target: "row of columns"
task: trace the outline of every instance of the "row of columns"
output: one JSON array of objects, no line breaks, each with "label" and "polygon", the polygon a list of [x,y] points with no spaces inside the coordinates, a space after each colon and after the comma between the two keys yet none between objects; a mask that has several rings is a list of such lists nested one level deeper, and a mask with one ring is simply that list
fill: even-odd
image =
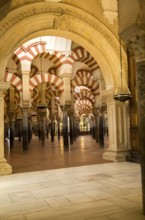
[{"label": "row of columns", "polygon": [[[15,132],[15,122],[18,126],[17,127],[18,137],[20,142],[22,138],[22,142],[23,150],[26,151],[28,150],[28,145],[32,137],[32,123],[31,116],[29,116],[29,112],[28,114],[29,109],[25,107],[26,108],[22,108],[22,118],[17,119],[16,118],[16,123],[15,121],[14,113],[10,115],[9,122],[9,127],[8,125],[6,126],[10,128],[10,147],[12,148],[14,144]],[[73,144],[74,139],[75,140],[79,133],[79,123],[76,119],[73,114],[73,110],[71,112],[69,106],[64,106],[62,107],[63,113],[63,129],[62,133],[64,142],[64,146],[68,148],[69,144]],[[37,109],[37,113],[38,131],[38,137],[42,144],[43,145],[45,141],[46,135],[48,138],[48,133],[50,133],[51,141],[52,142],[54,142],[55,130],[55,115],[52,113],[55,112],[51,110],[49,115],[50,121],[48,125],[48,123],[46,115],[47,115],[47,111],[46,107],[44,108],[43,109],[42,107]],[[58,139],[60,139],[60,119],[58,116],[57,120],[58,132]],[[14,118],[13,119],[13,120],[10,119]]]},{"label": "row of columns", "polygon": [[[127,152],[128,148],[128,144],[127,133],[128,133],[127,128],[126,118],[127,114],[127,105],[111,100],[113,101],[107,102],[108,119],[109,141],[109,147],[105,154],[103,155],[104,159],[111,160],[115,161],[120,160],[120,161],[125,160],[125,156]],[[70,108],[69,109],[67,105],[62,107],[63,113],[63,134],[64,146],[67,147],[76,139],[79,133],[79,121],[74,117],[73,113]],[[28,116],[28,110],[27,108],[23,108],[23,115],[22,119],[23,129],[23,149],[26,150],[28,149],[28,145],[29,139],[31,136],[28,132],[29,117]],[[96,141],[98,141],[101,147],[102,145],[103,147],[103,141],[102,137],[103,135],[104,129],[102,129],[102,122],[103,118],[101,113],[100,115],[100,110],[96,109],[96,115],[95,119],[97,123],[96,129],[96,133],[99,132],[103,132],[97,137],[96,135]],[[44,132],[44,127],[45,121],[41,119],[42,124],[40,127]],[[3,122],[4,124],[4,111],[2,115],[1,113],[0,115],[2,118],[1,123]],[[43,119],[45,114],[42,110],[40,114]],[[1,136],[2,136],[1,140],[5,140],[3,138],[4,127],[2,132],[1,130]],[[4,102],[4,96],[1,96],[1,102],[5,103]],[[44,140],[45,137],[42,135],[41,140]],[[4,150],[4,145],[2,142],[2,147]],[[4,160],[4,155],[2,152],[3,158]],[[53,141],[53,136],[51,140]],[[53,134],[53,130],[52,128],[52,132]],[[31,130],[31,125],[30,128]]]},{"label": "row of columns", "polygon": [[[104,148],[104,138],[106,133],[107,135],[107,129],[108,129],[105,123],[105,117],[104,110],[100,108],[95,108],[94,111],[94,117],[91,119],[91,123],[90,132],[94,140],[95,139],[97,144],[98,143],[99,143],[99,147],[102,148]],[[106,108],[105,111],[106,113]]]}]

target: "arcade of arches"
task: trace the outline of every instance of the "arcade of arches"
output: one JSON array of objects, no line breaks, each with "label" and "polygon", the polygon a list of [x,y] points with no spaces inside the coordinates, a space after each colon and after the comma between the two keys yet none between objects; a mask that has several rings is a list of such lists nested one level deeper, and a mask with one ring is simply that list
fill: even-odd
[{"label": "arcade of arches", "polygon": [[[58,139],[63,136],[63,145],[67,147],[74,142],[79,133],[87,134],[90,133],[101,148],[104,144],[104,132],[108,133],[108,147],[103,155],[103,159],[111,161],[126,161],[139,162],[144,160],[144,135],[140,135],[144,127],[144,120],[143,112],[145,105],[142,95],[145,89],[142,85],[144,78],[143,74],[145,53],[144,48],[145,41],[143,17],[144,19],[145,4],[143,1],[135,0],[133,4],[130,0],[118,1],[119,7],[119,24],[118,21],[118,13],[117,0],[111,0],[111,6],[108,0],[91,0],[88,6],[88,0],[76,1],[78,0],[31,0],[19,1],[13,0],[5,0],[0,3],[0,102],[1,109],[0,114],[0,175],[10,174],[13,168],[9,165],[4,157],[4,144],[5,140],[9,139],[11,148],[15,148],[15,138],[22,142],[23,151],[29,151],[29,143],[34,135],[39,137],[40,142],[44,143],[47,135],[50,135],[52,143],[57,132]],[[126,93],[126,88],[124,85],[128,85],[132,95],[132,100],[124,102],[114,101],[113,96],[116,89],[120,84],[120,51],[119,34],[122,38],[121,45],[122,54],[123,86],[124,93]],[[130,3],[133,9],[134,18],[127,18]],[[144,187],[144,163],[141,162],[143,182]],[[138,109],[137,106],[137,92],[138,93]],[[138,71],[138,76],[136,80],[136,71]]]}]

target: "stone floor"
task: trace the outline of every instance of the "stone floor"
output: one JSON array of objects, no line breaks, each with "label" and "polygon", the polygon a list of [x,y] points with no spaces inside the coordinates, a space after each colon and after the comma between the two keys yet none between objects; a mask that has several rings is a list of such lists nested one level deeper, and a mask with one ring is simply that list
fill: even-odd
[{"label": "stone floor", "polygon": [[15,174],[0,177],[0,220],[144,220],[145,218],[142,214],[141,187],[140,170],[140,165],[126,162],[120,163],[108,163],[84,166],[40,171]]},{"label": "stone floor", "polygon": [[0,220],[145,220],[145,216],[142,215],[142,201],[141,188],[140,165],[138,164],[125,162],[121,163],[111,163],[102,159],[102,155],[108,146],[108,142],[105,138],[105,148],[101,150],[91,136],[80,136],[68,149],[64,148],[62,139],[55,139],[53,144],[48,138],[43,147],[36,137],[31,141],[28,152],[23,153],[21,144],[16,139],[14,148],[10,150],[9,141],[5,142],[5,155],[8,161],[13,166],[13,174],[8,176],[0,176]]},{"label": "stone floor", "polygon": [[46,139],[44,144],[42,145],[40,141],[39,141],[37,137],[33,137],[32,141],[30,142],[28,151],[23,153],[22,148],[22,144],[16,138],[14,146],[11,150],[8,141],[5,142],[5,156],[8,162],[12,165],[13,173],[27,172],[32,171],[36,171],[52,169],[70,167],[86,165],[95,164],[105,163],[110,161],[102,160],[102,156],[104,152],[108,146],[108,141],[106,136],[105,139],[105,145],[104,149],[100,149],[99,146],[93,138],[89,135],[79,136],[69,148],[64,148],[62,136],[60,140],[56,137],[53,143],[51,142],[50,138]]}]

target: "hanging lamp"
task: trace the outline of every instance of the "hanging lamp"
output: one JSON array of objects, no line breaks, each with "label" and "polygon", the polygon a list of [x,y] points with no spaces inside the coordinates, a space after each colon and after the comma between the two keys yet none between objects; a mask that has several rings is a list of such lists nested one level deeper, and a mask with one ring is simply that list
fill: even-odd
[{"label": "hanging lamp", "polygon": [[[37,109],[43,109],[47,108],[47,106],[44,102],[43,104],[40,98],[40,102],[37,106]],[[40,58],[40,70],[41,80],[42,78],[42,73],[43,75],[42,70],[42,55]],[[40,87],[41,90],[41,95],[42,93],[42,81],[40,86],[41,88]],[[41,36],[40,38],[40,46],[41,44]]]},{"label": "hanging lamp", "polygon": [[119,80],[117,88],[113,97],[116,101],[124,102],[130,99],[131,97],[132,99],[132,96],[127,85],[127,83],[123,76],[122,63],[122,57],[121,42],[121,37],[120,39],[120,80]]}]

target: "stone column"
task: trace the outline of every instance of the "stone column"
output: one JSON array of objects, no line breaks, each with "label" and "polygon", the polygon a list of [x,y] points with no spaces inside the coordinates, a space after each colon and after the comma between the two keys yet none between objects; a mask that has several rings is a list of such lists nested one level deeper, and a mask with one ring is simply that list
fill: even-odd
[{"label": "stone column", "polygon": [[63,137],[64,147],[68,148],[69,146],[69,131],[68,128],[69,130],[68,125],[68,110],[69,106],[62,106],[63,116]]},{"label": "stone column", "polygon": [[52,114],[50,115],[51,125],[51,133],[50,131],[51,138],[51,142],[54,142],[55,130],[55,119],[54,114]]},{"label": "stone column", "polygon": [[73,139],[75,142],[76,138],[76,115],[74,115],[73,120]]},{"label": "stone column", "polygon": [[30,114],[28,117],[28,140],[29,144],[32,138],[32,122]]},{"label": "stone column", "polygon": [[58,139],[60,139],[60,117],[58,115],[57,120],[58,132]]},{"label": "stone column", "polygon": [[137,92],[137,96],[138,114],[138,122],[139,138],[139,142],[141,158],[141,172],[142,180],[143,206],[143,212],[145,215],[145,35],[138,35],[138,36],[132,39],[128,45],[130,49],[132,49],[135,56],[136,66],[136,76]]},{"label": "stone column", "polygon": [[45,121],[46,112],[46,108],[38,108],[39,121],[38,119],[39,123],[39,132],[38,137],[39,135],[39,140],[41,140],[42,146],[44,144],[45,140],[45,134],[46,130]]},{"label": "stone column", "polygon": [[22,109],[22,136],[23,140],[22,141],[23,151],[27,151],[28,149],[28,108],[24,107]]},{"label": "stone column", "polygon": [[70,121],[69,119],[70,123],[70,144],[73,144],[74,137],[73,132],[73,112],[72,109],[69,113],[69,117]]},{"label": "stone column", "polygon": [[95,108],[94,112],[95,120],[95,129],[96,129],[95,133],[96,143],[99,143],[99,113],[100,109],[99,108]]},{"label": "stone column", "polygon": [[8,112],[9,119],[10,131],[10,147],[12,148],[14,144],[15,132],[15,101],[14,103],[15,90],[13,86],[10,86],[9,93],[9,97]]},{"label": "stone column", "polygon": [[51,100],[51,109],[50,113],[51,125],[51,142],[54,142],[55,130],[55,97],[52,97]]},{"label": "stone column", "polygon": [[10,148],[12,148],[14,144],[15,132],[15,116],[14,112],[9,112],[9,117],[10,131]]},{"label": "stone column", "polygon": [[99,130],[98,129],[99,136],[98,134],[99,138],[99,147],[102,148],[104,147],[104,123],[103,118],[103,114],[100,110],[99,117],[99,128],[98,126]]},{"label": "stone column", "polygon": [[18,123],[18,133],[19,143],[21,141],[22,133],[22,119],[17,119]]},{"label": "stone column", "polygon": [[124,103],[112,100],[113,101],[109,100],[111,101],[107,101],[107,105],[108,121],[109,142],[109,147],[103,156],[103,159],[114,161],[126,161],[126,156],[128,152],[128,147],[129,143],[128,138],[128,103]]},{"label": "stone column", "polygon": [[131,149],[130,147],[129,153],[127,156],[127,161],[136,162],[140,162],[140,156],[139,141],[138,124],[137,101],[136,84],[136,76],[135,59],[133,53],[130,51],[128,51],[128,68],[129,88],[132,95],[132,97],[129,102],[130,123],[130,143]]},{"label": "stone column", "polygon": [[[72,65],[62,65],[60,71],[60,77],[62,78],[64,85],[64,91],[61,95],[60,100],[60,105],[63,112],[63,133],[64,147],[68,148],[69,146],[69,135],[68,118],[68,111],[71,105],[71,94],[70,81],[72,70]],[[61,72],[62,70],[62,74]]]},{"label": "stone column", "polygon": [[18,133],[19,143],[21,141],[22,135],[22,112],[20,108],[17,115],[17,120],[16,118],[17,121],[18,129]]},{"label": "stone column", "polygon": [[4,96],[6,91],[9,87],[9,83],[4,82],[0,82],[0,104],[1,108],[0,113],[0,175],[4,175],[12,173],[12,167],[9,165],[4,157]]}]

